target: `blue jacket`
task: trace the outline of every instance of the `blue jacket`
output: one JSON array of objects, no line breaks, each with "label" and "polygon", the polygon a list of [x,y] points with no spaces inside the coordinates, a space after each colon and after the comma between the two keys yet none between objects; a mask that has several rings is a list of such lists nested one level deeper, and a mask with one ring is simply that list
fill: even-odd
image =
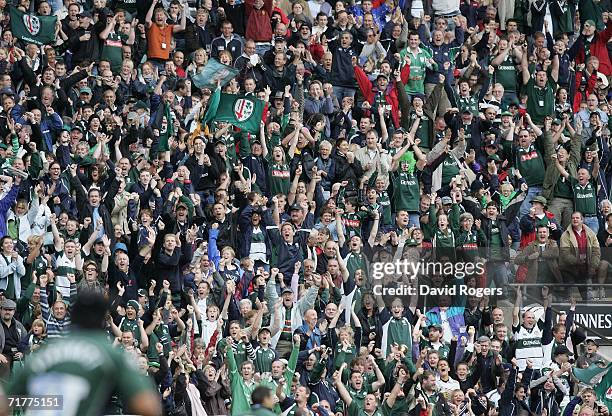
[{"label": "blue jacket", "polygon": [[[446,80],[450,80],[454,79],[452,73],[454,60],[454,56],[451,56],[451,49],[458,48],[464,43],[464,31],[460,26],[456,26],[455,31],[455,39],[450,43],[443,43],[439,46],[437,46],[425,39],[421,39],[425,45],[431,49],[432,53],[432,57],[438,66],[438,71],[428,70],[426,72],[425,82],[428,83],[438,84],[439,82],[438,74],[442,74],[445,75]],[[448,70],[444,70],[444,63],[450,62]]]},{"label": "blue jacket", "polygon": [[[250,253],[250,247],[253,230],[251,219],[252,214],[255,209],[254,205],[247,205],[242,211],[238,219],[239,231],[240,229],[238,245],[240,257],[247,257]],[[264,220],[265,216],[263,214],[260,226],[266,245],[266,253],[268,260],[270,257],[270,244]]]},{"label": "blue jacket", "polygon": [[[41,118],[40,128],[43,138],[43,149],[39,150],[51,151],[53,148],[54,139],[64,126],[61,117],[56,112],[50,115],[43,114]],[[23,116],[25,110],[23,106],[17,105],[11,110],[11,115],[17,123],[24,125],[29,124]]]},{"label": "blue jacket", "polygon": [[15,201],[17,197],[20,186],[15,184],[13,184],[12,188],[5,197],[0,200],[0,238],[4,237],[7,233],[7,213],[11,206]]}]

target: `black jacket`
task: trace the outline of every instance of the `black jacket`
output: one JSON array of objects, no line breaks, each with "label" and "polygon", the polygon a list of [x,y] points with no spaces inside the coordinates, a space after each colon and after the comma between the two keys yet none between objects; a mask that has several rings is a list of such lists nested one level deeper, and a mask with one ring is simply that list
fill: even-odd
[{"label": "black jacket", "polygon": [[[111,213],[114,207],[114,198],[118,192],[119,188],[119,181],[115,179],[111,183],[105,196],[101,195],[101,200],[98,209],[98,213],[103,220],[105,234],[110,238],[112,243],[114,243],[114,229],[111,217]],[[88,235],[95,231],[95,225],[93,219],[94,208],[89,202],[87,193],[78,176],[70,176],[70,184],[76,192],[76,198],[79,221],[83,222],[84,218],[89,217],[92,221],[88,229]]]}]

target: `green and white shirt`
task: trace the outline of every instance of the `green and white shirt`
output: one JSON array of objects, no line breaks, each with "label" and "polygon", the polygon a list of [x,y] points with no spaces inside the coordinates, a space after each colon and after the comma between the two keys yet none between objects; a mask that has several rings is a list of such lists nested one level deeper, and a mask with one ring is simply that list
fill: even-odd
[{"label": "green and white shirt", "polygon": [[62,408],[57,414],[68,416],[103,414],[113,393],[117,393],[123,403],[128,403],[134,398],[145,391],[156,392],[155,387],[148,377],[140,373],[135,365],[135,360],[110,344],[102,332],[84,331],[61,339],[56,339],[51,343],[47,343],[27,360],[24,368],[15,372],[8,389],[9,394],[30,396],[43,395],[55,395],[62,396]]}]

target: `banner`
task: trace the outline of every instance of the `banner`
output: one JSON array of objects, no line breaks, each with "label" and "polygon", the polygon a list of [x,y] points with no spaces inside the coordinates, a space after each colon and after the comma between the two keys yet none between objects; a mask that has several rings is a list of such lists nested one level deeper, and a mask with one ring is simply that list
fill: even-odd
[{"label": "banner", "polygon": [[612,412],[612,370],[611,372],[612,364],[609,364],[607,368],[609,370],[599,383],[594,389],[597,397],[599,401],[601,401],[603,405],[607,407],[608,411]]},{"label": "banner", "polygon": [[595,364],[591,364],[588,368],[573,368],[572,370],[574,377],[582,383],[591,385],[595,385],[602,378],[601,375],[609,371],[608,367],[600,367]]},{"label": "banner", "polygon": [[212,119],[216,121],[226,121],[239,128],[255,134],[259,132],[264,106],[264,102],[252,96],[243,96],[228,94],[221,94],[220,99],[216,113]]},{"label": "banner", "polygon": [[[612,338],[612,310],[610,302],[594,303],[586,304],[577,304],[574,317],[575,323],[585,329],[585,332],[588,337],[603,339]],[[553,303],[552,306],[562,311],[569,312],[570,305],[566,303]]]},{"label": "banner", "polygon": [[[164,106],[164,113],[163,117],[166,122],[166,128],[162,129],[160,125],[160,134],[159,138],[158,151],[161,152],[169,151],[169,138],[174,135],[174,122],[170,110],[170,106],[167,102]],[[163,125],[163,118],[162,123]]]},{"label": "banner", "polygon": [[11,29],[15,37],[26,42],[42,45],[54,43],[56,40],[55,28],[57,20],[57,16],[38,16],[31,14],[27,14],[14,7],[9,7]]},{"label": "banner", "polygon": [[205,66],[202,71],[192,77],[192,81],[195,86],[200,89],[204,89],[207,88],[212,90],[217,88],[217,83],[220,81],[222,87],[226,85],[232,79],[238,75],[240,71],[237,69],[223,64],[214,59],[210,59]]}]

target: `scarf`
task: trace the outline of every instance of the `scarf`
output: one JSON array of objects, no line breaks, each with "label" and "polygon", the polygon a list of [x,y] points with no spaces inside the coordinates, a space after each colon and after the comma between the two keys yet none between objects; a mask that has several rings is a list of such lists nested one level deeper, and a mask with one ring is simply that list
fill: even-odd
[{"label": "scarf", "polygon": [[186,391],[189,397],[191,405],[191,414],[194,416],[208,416],[202,404],[200,396],[200,392],[198,390],[190,381],[187,385]]}]

